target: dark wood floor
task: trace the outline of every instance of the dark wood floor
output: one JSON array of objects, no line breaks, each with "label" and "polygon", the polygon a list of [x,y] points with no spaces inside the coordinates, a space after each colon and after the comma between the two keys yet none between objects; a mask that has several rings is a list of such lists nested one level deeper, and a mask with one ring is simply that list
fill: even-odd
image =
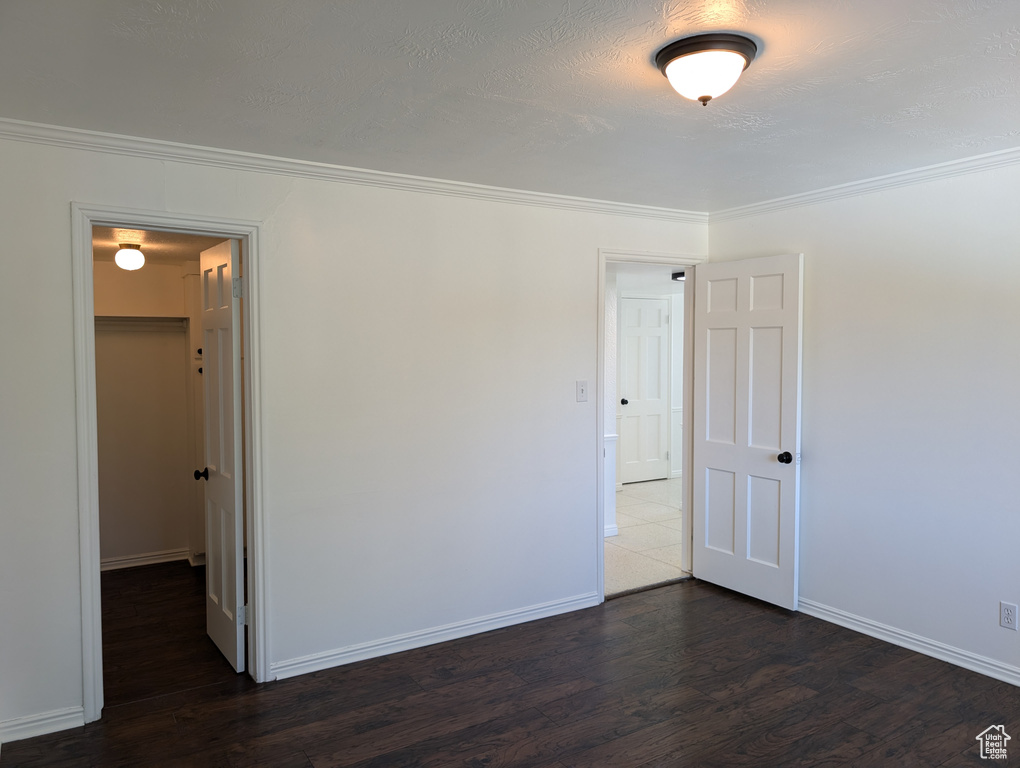
[{"label": "dark wood floor", "polygon": [[[976,735],[992,724],[1001,724],[1020,741],[1020,689],[807,617],[777,609],[695,580],[613,600],[599,607],[262,686],[208,663],[208,648],[191,638],[154,660],[146,647],[169,630],[168,612],[198,611],[187,623],[200,625],[202,605],[154,611],[155,624],[142,630],[144,609],[112,608],[109,624],[143,632],[150,640],[123,641],[116,652],[118,704],[107,707],[102,720],[89,726],[2,746],[1,766],[436,766],[628,767],[633,766],[936,766],[989,765],[979,757]],[[130,584],[147,605],[152,593],[143,572]],[[186,660],[184,645],[195,648],[197,662]]]},{"label": "dark wood floor", "polygon": [[206,634],[204,591],[205,567],[192,568],[187,560],[102,573],[104,693],[107,708],[223,682],[236,674]]}]

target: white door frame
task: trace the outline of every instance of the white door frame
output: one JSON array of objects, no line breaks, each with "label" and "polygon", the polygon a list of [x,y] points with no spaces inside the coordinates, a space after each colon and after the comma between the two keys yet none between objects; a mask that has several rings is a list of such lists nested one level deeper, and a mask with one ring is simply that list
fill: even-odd
[{"label": "white door frame", "polygon": [[[607,249],[599,249],[597,288],[598,292],[597,345],[597,387],[596,391],[597,409],[597,581],[598,599],[601,604],[605,598],[604,569],[605,482],[606,466],[604,451],[606,396],[605,366],[606,352],[605,316],[606,312],[605,297],[607,264],[629,263],[684,268],[690,271],[685,282],[683,354],[684,358],[683,409],[685,414],[691,414],[694,376],[693,365],[693,269],[709,257],[685,254]],[[682,478],[683,508],[682,512],[684,531],[682,561],[686,568],[692,568],[691,555],[693,543],[692,489],[690,480],[693,469],[691,445],[691,431],[685,423]]]},{"label": "white door frame", "polygon": [[240,239],[243,251],[244,309],[242,316],[244,340],[245,434],[245,474],[247,530],[248,651],[251,675],[258,683],[268,679],[268,611],[266,581],[266,544],[262,484],[262,415],[260,361],[260,270],[259,247],[261,226],[259,222],[86,204],[71,203],[78,493],[84,722],[99,720],[104,703],[103,686],[99,527],[97,423],[92,232],[93,225],[163,231]]}]

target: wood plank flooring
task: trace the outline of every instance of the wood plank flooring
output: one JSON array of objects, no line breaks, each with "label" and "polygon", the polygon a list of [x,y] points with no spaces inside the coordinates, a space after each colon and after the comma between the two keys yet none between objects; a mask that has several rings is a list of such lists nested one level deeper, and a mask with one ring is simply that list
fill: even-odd
[{"label": "wood plank flooring", "polygon": [[[1020,689],[800,614],[790,613],[694,580],[616,599],[598,607],[262,686],[209,662],[199,638],[167,640],[157,660],[143,649],[169,631],[168,616],[192,611],[188,626],[202,625],[203,603],[169,597],[147,630],[142,608],[111,607],[106,630],[119,638],[109,660],[117,680],[106,680],[110,703],[99,722],[65,732],[3,745],[0,766],[315,766],[418,766],[435,767],[532,766],[539,768],[690,766],[984,766],[975,736],[992,724],[1002,724],[1020,745]],[[125,577],[131,591],[150,605],[160,569],[147,567]],[[140,633],[133,641],[118,637],[129,628]]]},{"label": "wood plank flooring", "polygon": [[206,634],[204,592],[205,567],[192,568],[186,560],[143,567],[111,571],[102,574],[102,600],[104,685],[106,708],[224,681],[236,673]]}]

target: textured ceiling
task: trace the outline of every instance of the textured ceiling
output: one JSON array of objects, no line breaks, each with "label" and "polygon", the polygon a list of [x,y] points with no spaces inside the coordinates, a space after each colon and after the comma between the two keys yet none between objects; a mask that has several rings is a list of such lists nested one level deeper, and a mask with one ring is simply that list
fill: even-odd
[{"label": "textured ceiling", "polygon": [[[363,0],[1,0],[0,5],[0,117],[498,186],[703,211],[717,210],[1020,145],[1020,2],[1014,0]],[[674,38],[708,31],[741,31],[758,41],[760,54],[732,91],[705,107],[678,97],[652,63],[655,51]]]}]

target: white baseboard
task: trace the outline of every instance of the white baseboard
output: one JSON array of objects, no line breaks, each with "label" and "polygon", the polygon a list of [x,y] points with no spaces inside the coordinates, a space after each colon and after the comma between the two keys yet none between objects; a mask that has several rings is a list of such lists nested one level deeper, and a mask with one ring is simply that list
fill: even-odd
[{"label": "white baseboard", "polygon": [[389,654],[442,642],[597,605],[600,601],[597,591],[574,597],[443,626],[292,659],[271,663],[269,679],[283,679]]},{"label": "white baseboard", "polygon": [[84,711],[82,707],[71,707],[22,717],[4,721],[0,721],[0,744],[16,741],[72,728],[84,726]]},{"label": "white baseboard", "polygon": [[206,563],[206,555],[203,551],[202,553],[189,553],[188,559],[189,563],[192,567],[204,566]]},{"label": "white baseboard", "polygon": [[802,598],[798,601],[801,612],[923,654],[1020,687],[1020,668],[887,625],[806,599]]},{"label": "white baseboard", "polygon": [[606,524],[604,530],[604,536],[609,537],[618,535],[618,526],[615,524]]},{"label": "white baseboard", "polygon": [[126,556],[105,558],[101,559],[101,571],[106,571],[181,560],[190,559],[190,552],[188,548]]},{"label": "white baseboard", "polygon": [[671,479],[680,479],[682,476],[682,470],[673,470],[671,473]]},{"label": "white baseboard", "polygon": [[616,492],[618,493],[623,491],[623,483],[617,483],[616,486]]}]

